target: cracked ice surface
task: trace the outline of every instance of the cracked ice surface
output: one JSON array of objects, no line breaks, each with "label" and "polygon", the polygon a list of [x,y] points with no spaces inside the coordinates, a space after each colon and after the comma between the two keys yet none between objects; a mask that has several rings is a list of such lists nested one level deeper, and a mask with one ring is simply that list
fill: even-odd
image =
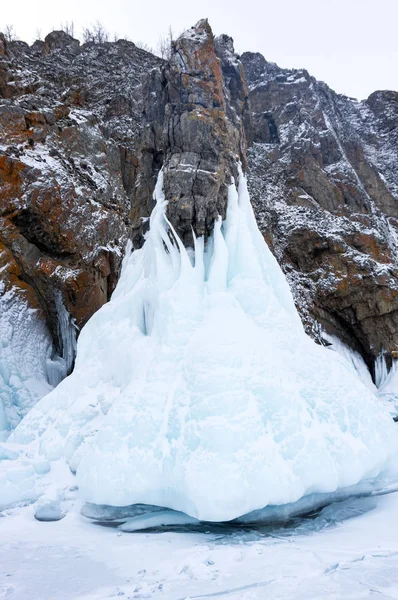
[{"label": "cracked ice surface", "polygon": [[25,600],[30,597],[45,600],[137,600],[148,598],[155,600],[195,600],[201,598],[222,598],[233,600],[354,600],[370,599],[389,600],[398,598],[398,494],[352,499],[329,506],[310,518],[298,519],[279,528],[233,529],[227,526],[206,526],[200,531],[159,531],[152,533],[125,534],[111,528],[93,526],[76,513],[70,512],[63,521],[43,524],[33,520],[28,509],[15,509],[0,519],[0,600]]},{"label": "cracked ice surface", "polygon": [[391,419],[343,358],[321,347],[305,335],[286,280],[258,230],[248,196],[245,179],[241,175],[238,188],[230,185],[227,219],[216,221],[213,239],[204,247],[203,239],[196,240],[194,252],[187,252],[168,224],[165,215],[166,204],[160,175],[156,190],[157,205],[151,217],[150,230],[143,248],[126,256],[121,277],[111,301],[95,314],[80,334],[75,371],[29,412],[9,440],[28,445],[31,457],[36,451],[50,461],[65,460],[77,475],[80,497],[90,503],[123,506],[139,503],[172,508],[204,521],[227,521],[268,505],[285,505],[315,493],[325,494],[372,479],[387,469],[397,450],[396,429]]}]

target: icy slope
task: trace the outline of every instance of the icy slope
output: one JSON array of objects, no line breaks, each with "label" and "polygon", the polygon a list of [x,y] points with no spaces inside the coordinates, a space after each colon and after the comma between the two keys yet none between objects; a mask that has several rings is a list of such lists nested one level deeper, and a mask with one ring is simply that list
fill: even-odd
[{"label": "icy slope", "polygon": [[285,278],[257,228],[247,192],[245,179],[241,176],[238,190],[230,185],[227,220],[216,224],[213,237],[205,249],[201,238],[196,240],[195,251],[187,252],[178,239],[169,239],[161,175],[156,190],[157,205],[151,217],[150,230],[143,248],[126,257],[121,278],[111,301],[93,316],[80,334],[75,371],[30,411],[11,437],[11,441],[29,444],[51,461],[65,458],[76,475],[81,496],[87,502],[120,506],[139,503],[170,507],[200,519],[212,521],[229,520],[264,506],[285,504],[315,492],[327,493],[379,475],[397,453],[397,435],[392,421],[342,357],[319,346],[305,335]]}]

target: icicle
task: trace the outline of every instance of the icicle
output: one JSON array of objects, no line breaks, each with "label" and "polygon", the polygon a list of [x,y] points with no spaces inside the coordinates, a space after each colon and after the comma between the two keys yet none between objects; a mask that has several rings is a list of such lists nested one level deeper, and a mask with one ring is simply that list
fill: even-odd
[{"label": "icicle", "polygon": [[0,399],[0,442],[5,441],[5,440],[7,436],[7,420],[4,407],[1,398]]},{"label": "icicle", "polygon": [[182,242],[171,223],[169,221],[165,215],[165,220],[169,227],[173,235],[179,251],[180,261],[180,275],[184,274],[192,269],[192,265],[190,260],[186,249]]},{"label": "icicle", "polygon": [[204,236],[197,238],[192,228],[192,232],[194,243],[194,258],[195,270],[198,282],[203,285],[205,277],[204,254]]},{"label": "icicle", "polygon": [[76,326],[74,321],[65,307],[62,298],[61,293],[57,292],[55,295],[55,303],[57,314],[58,335],[61,348],[61,353],[65,363],[66,374],[70,373],[72,369],[76,354]]},{"label": "icicle", "polygon": [[354,350],[342,342],[337,336],[328,334],[318,322],[317,327],[318,335],[321,343],[325,344],[326,341],[330,345],[327,350],[336,352],[341,355],[355,372],[366,387],[374,393],[378,390],[373,382],[371,374],[369,371],[368,367],[360,353]]},{"label": "icicle", "polygon": [[375,384],[377,388],[381,388],[386,381],[388,376],[388,369],[386,360],[386,356],[383,350],[376,359],[375,364]]},{"label": "icicle", "polygon": [[396,394],[398,389],[397,385],[396,376],[398,372],[398,363],[397,359],[392,358],[392,363],[389,369],[386,352],[382,351],[377,358],[375,362],[375,383],[380,393],[385,394],[390,393]]},{"label": "icicle", "polygon": [[207,285],[208,293],[221,292],[225,292],[227,285],[228,257],[228,249],[221,231],[222,220],[219,216],[214,225],[213,241],[214,245],[213,253],[211,258],[209,274]]}]

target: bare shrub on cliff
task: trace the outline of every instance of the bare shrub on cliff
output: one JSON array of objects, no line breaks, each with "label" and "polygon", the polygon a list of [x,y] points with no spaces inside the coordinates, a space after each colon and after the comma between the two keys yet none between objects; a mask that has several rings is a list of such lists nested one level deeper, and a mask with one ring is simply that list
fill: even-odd
[{"label": "bare shrub on cliff", "polygon": [[172,44],[174,36],[173,31],[170,25],[168,31],[166,35],[161,35],[158,41],[156,50],[156,54],[161,58],[165,60],[169,60],[171,56],[172,52]]},{"label": "bare shrub on cliff", "polygon": [[4,35],[7,42],[11,42],[16,40],[16,32],[13,25],[5,25],[4,31]]},{"label": "bare shrub on cliff", "polygon": [[69,22],[70,21],[66,21],[64,24],[62,21],[60,28],[63,31],[72,37],[74,37],[75,28],[74,23],[73,21]]},{"label": "bare shrub on cliff", "polygon": [[104,43],[109,41],[109,32],[105,28],[100,21],[98,21],[93,25],[91,27],[83,28],[83,39],[84,43],[92,42],[100,44]]}]

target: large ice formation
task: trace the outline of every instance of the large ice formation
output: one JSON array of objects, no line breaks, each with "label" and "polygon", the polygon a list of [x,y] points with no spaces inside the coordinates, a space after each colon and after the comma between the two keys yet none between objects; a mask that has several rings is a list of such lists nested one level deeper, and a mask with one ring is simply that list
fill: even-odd
[{"label": "large ice formation", "polygon": [[257,228],[243,175],[237,188],[230,184],[227,220],[215,222],[214,235],[205,245],[203,239],[195,239],[195,249],[185,250],[167,220],[161,173],[155,191],[157,202],[143,249],[126,254],[119,283],[111,301],[96,313],[81,332],[74,372],[30,411],[11,436],[11,441],[29,445],[49,461],[66,460],[76,477],[82,499],[90,503],[123,506],[139,503],[173,508],[201,520],[226,521],[269,505],[283,505],[315,493],[327,494],[374,478],[386,469],[397,451],[397,435],[393,422],[343,357],[315,344],[303,331],[287,282]]}]

